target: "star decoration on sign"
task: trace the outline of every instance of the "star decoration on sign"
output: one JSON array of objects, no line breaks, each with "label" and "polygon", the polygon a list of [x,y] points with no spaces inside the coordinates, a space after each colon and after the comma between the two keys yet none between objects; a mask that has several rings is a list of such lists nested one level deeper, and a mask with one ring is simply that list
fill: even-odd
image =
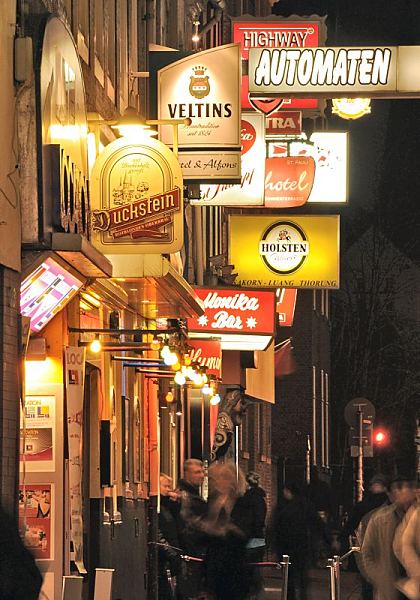
[{"label": "star decoration on sign", "polygon": [[251,329],[256,327],[257,323],[257,320],[253,317],[249,317],[246,322],[247,326],[247,327]]},{"label": "star decoration on sign", "polygon": [[207,325],[208,321],[208,317],[205,315],[201,315],[198,319],[198,321],[199,325],[203,327]]}]

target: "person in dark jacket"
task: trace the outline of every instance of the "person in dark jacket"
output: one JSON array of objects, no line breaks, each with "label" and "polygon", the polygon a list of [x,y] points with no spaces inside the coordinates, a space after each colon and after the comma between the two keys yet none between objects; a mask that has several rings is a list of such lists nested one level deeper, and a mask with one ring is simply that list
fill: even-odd
[{"label": "person in dark jacket", "polygon": [[19,532],[12,518],[0,507],[0,596],[1,600],[37,600],[42,586],[42,577],[30,552],[25,547],[19,535]]},{"label": "person in dark jacket", "polygon": [[174,590],[172,584],[174,578],[178,577],[181,565],[177,524],[179,509],[179,505],[176,494],[173,491],[172,479],[167,475],[162,473],[160,476],[160,509],[158,521],[158,534],[159,550],[158,554],[159,564],[159,598],[162,600],[171,600],[174,596]]},{"label": "person in dark jacket", "polygon": [[283,490],[283,497],[274,511],[273,517],[271,537],[278,559],[281,560],[283,555],[288,555],[290,559],[288,593],[287,600],[296,600],[296,591],[300,600],[307,600],[307,573],[310,562],[311,547],[310,538],[314,533],[323,536],[323,525],[318,516],[314,507],[303,494],[298,485],[291,483],[285,483]]},{"label": "person in dark jacket", "polygon": [[[204,481],[204,472],[203,463],[197,459],[189,459],[185,461],[183,469],[184,475],[178,484],[177,492],[180,504],[180,509],[178,517],[178,538],[183,554],[197,558],[202,558],[206,552],[205,537],[202,530],[201,523],[207,512],[207,504],[200,494],[200,488]],[[202,565],[193,561],[182,561],[181,572],[178,584],[179,595],[184,600],[197,597],[202,589],[203,583],[203,572]]]}]

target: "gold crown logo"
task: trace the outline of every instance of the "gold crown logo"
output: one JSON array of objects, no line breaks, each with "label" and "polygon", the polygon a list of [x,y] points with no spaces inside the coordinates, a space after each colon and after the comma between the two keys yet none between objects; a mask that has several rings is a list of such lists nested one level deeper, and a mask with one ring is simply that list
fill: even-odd
[{"label": "gold crown logo", "polygon": [[192,69],[194,72],[195,76],[203,76],[206,70],[206,67],[202,66],[196,66]]}]

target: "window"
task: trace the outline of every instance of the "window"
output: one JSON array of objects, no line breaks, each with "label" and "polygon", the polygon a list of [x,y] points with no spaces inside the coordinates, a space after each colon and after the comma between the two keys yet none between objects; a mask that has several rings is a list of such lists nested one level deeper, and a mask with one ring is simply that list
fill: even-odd
[{"label": "window", "polygon": [[95,0],[95,75],[102,85],[104,85],[104,62],[105,42],[104,19],[104,9],[103,0]]},{"label": "window", "polygon": [[118,66],[119,97],[120,105],[120,112],[123,112],[127,105],[130,104],[128,94],[129,81],[128,78],[128,29],[127,0],[120,0],[118,3],[118,16],[117,14],[119,47]]},{"label": "window", "polygon": [[89,0],[79,0],[77,7],[78,12],[77,17],[77,40],[78,50],[81,57],[86,63],[89,63],[89,36],[90,32],[89,25]]},{"label": "window", "polygon": [[105,7],[105,32],[106,46],[107,66],[106,71],[113,87],[115,87],[116,75],[116,13],[115,0],[106,0]]}]

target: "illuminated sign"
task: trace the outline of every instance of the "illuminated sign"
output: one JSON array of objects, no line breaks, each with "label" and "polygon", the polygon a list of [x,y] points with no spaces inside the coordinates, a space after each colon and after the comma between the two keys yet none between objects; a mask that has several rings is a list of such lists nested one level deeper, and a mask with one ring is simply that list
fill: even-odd
[{"label": "illuminated sign", "polygon": [[236,283],[244,287],[331,288],[335,289],[339,287],[339,217],[334,215],[326,216],[314,216],[288,215],[288,217],[252,215],[229,215],[229,231],[230,249],[229,260],[238,274]]},{"label": "illuminated sign", "polygon": [[276,97],[310,95],[329,97],[403,97],[407,95],[417,98],[420,94],[420,74],[418,68],[420,57],[420,46],[400,46],[398,47],[358,47],[314,48],[251,48],[249,52],[249,88],[251,95],[272,96]]},{"label": "illuminated sign", "polygon": [[205,307],[205,313],[197,318],[190,318],[187,323],[190,337],[220,337],[222,349],[235,349],[250,350],[265,349],[269,343],[275,331],[274,314],[274,304],[275,298],[273,293],[268,291],[244,290],[220,288],[195,288],[196,293],[203,302]]},{"label": "illuminated sign", "polygon": [[311,157],[293,157],[287,156],[283,157],[266,158],[266,165],[265,190],[265,206],[269,208],[273,207],[277,208],[294,207],[300,206],[306,203],[311,192],[314,180],[315,172],[315,160]]},{"label": "illuminated sign", "polygon": [[20,306],[22,315],[30,318],[30,327],[33,332],[38,332],[63,308],[82,286],[84,283],[72,275],[51,258],[47,258],[44,262],[27,277],[24,280],[21,285],[20,296]]},{"label": "illuminated sign", "polygon": [[184,151],[180,152],[178,157],[184,180],[189,181],[198,180],[202,182],[209,181],[222,181],[235,182],[241,180],[241,156],[240,152],[230,151],[223,152],[217,151],[216,155],[214,151]]},{"label": "illuminated sign", "polygon": [[181,249],[183,242],[183,178],[178,161],[168,147],[156,140],[148,138],[141,142],[130,142],[123,137],[107,145],[96,161],[91,175],[92,197],[91,224],[91,241],[105,255],[149,253],[174,253]]},{"label": "illuminated sign", "polygon": [[[240,146],[240,50],[238,44],[231,44],[202,51],[170,64],[158,71],[158,119],[191,119],[191,125],[181,125],[178,129],[178,140],[179,148],[231,148]],[[161,142],[171,145],[173,141],[172,127],[167,125],[159,125],[159,131]]]},{"label": "illuminated sign", "polygon": [[[273,142],[269,144],[269,156],[284,157],[288,156],[303,157],[312,157],[315,162],[315,174],[312,189],[308,199],[308,203],[346,203],[348,198],[348,134],[343,132],[314,132],[308,140],[300,139],[288,142],[284,141]],[[267,195],[267,203],[270,197]],[[271,206],[268,202],[265,206]]]},{"label": "illuminated sign", "polygon": [[221,379],[222,357],[222,352],[220,340],[209,340],[189,339],[188,342],[189,352],[192,362],[196,362],[201,366],[206,368],[206,375],[214,375],[217,379]]},{"label": "illuminated sign", "polygon": [[242,114],[241,129],[241,183],[233,185],[224,183],[200,186],[201,196],[200,200],[193,200],[191,204],[238,206],[251,205],[262,205],[264,201],[264,161],[266,152],[265,141],[265,130],[264,115],[254,112],[248,112]]},{"label": "illuminated sign", "polygon": [[332,100],[332,113],[337,115],[342,118],[348,120],[354,120],[371,113],[371,100],[368,98],[339,98]]},{"label": "illuminated sign", "polygon": [[278,324],[281,326],[293,326],[294,317],[297,295],[297,289],[289,288],[279,288],[276,293],[277,299],[276,308],[276,312],[278,316]]},{"label": "illuminated sign", "polygon": [[[317,20],[296,19],[290,20],[285,19],[277,20],[271,17],[266,20],[248,18],[248,19],[233,20],[233,41],[240,43],[242,60],[248,61],[250,48],[294,48],[317,47],[323,43],[325,35],[325,27],[321,19]],[[248,109],[252,107],[268,115],[279,109],[281,106],[294,109],[299,108],[316,108],[318,104],[317,100],[308,98],[302,99],[278,99],[267,101],[261,101],[249,97],[248,75],[243,75],[242,80],[242,89],[241,104],[243,109]]]},{"label": "illuminated sign", "polygon": [[266,117],[266,137],[292,135],[299,135],[302,131],[302,111],[291,111],[285,110],[283,111],[276,112]]}]

